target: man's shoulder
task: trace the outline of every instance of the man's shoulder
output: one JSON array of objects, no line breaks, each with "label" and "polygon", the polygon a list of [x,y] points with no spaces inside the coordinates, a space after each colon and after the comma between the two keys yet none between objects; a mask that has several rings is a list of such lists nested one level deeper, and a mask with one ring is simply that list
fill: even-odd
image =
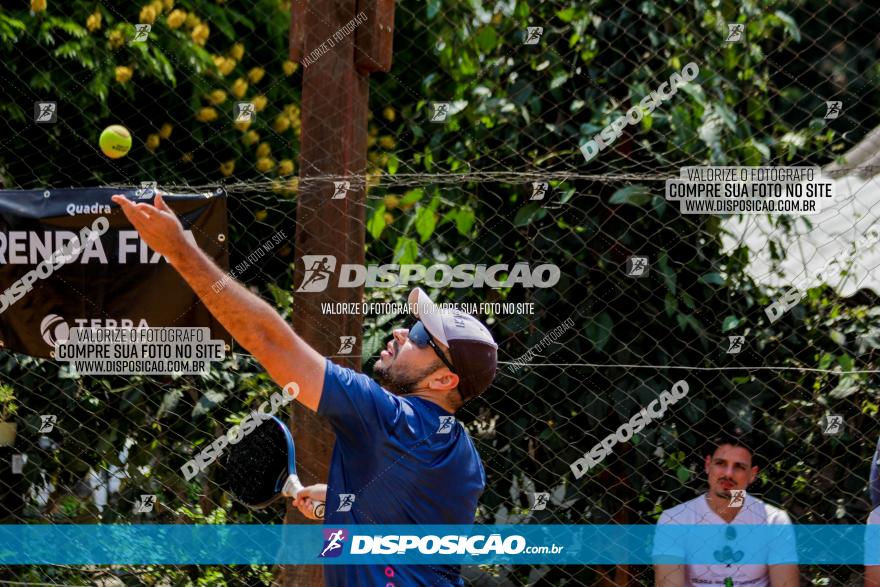
[{"label": "man's shoulder", "polygon": [[701,509],[700,501],[705,499],[705,495],[700,496],[667,509],[662,512],[660,519],[657,523],[680,524],[691,524],[695,523],[698,513]]},{"label": "man's shoulder", "polygon": [[768,503],[764,501],[749,495],[751,503],[748,504],[749,510],[765,519],[767,524],[791,524],[791,520],[787,512],[783,509]]}]

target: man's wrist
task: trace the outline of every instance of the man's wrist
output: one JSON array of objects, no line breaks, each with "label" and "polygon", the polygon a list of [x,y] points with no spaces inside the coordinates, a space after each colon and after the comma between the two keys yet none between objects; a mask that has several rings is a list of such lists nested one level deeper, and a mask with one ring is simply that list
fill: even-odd
[{"label": "man's wrist", "polygon": [[193,251],[199,249],[192,232],[184,230],[177,246],[165,256],[169,263],[170,263],[176,267],[185,259],[191,257]]}]

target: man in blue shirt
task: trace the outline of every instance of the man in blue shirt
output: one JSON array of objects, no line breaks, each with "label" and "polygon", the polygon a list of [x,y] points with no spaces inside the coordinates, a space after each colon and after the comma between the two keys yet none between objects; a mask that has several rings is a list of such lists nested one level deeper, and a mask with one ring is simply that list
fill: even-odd
[{"label": "man in blue shirt", "polygon": [[[485,473],[472,440],[452,414],[466,402],[487,390],[497,369],[497,346],[487,328],[473,317],[458,311],[439,309],[419,287],[411,291],[408,302],[418,321],[411,329],[397,329],[374,368],[379,383],[365,375],[337,365],[306,344],[269,304],[234,280],[218,293],[211,286],[227,276],[201,249],[158,193],[154,204],[134,203],[119,195],[113,197],[147,245],[168,260],[228,332],[253,355],[281,387],[295,381],[301,390],[296,400],[329,420],[336,434],[328,484],[309,487],[299,493],[294,503],[304,512],[311,512],[313,500],[326,501],[326,524],[473,524],[478,499],[485,486]],[[326,565],[326,585],[343,587],[405,585],[463,585],[457,565],[425,566]]]},{"label": "man in blue shirt", "polygon": [[[478,499],[485,487],[485,475],[478,453],[463,426],[454,419],[454,412],[467,400],[483,392],[495,376],[497,347],[486,327],[469,315],[456,311],[438,309],[419,287],[410,292],[409,304],[418,321],[411,329],[397,329],[373,369],[380,383],[327,360],[323,390],[317,412],[328,419],[337,435],[327,483],[302,489],[294,503],[305,516],[312,517],[313,501],[326,501],[325,524],[473,524]],[[349,566],[327,565],[324,571],[327,585],[353,586],[392,585],[462,585],[458,566]]]}]

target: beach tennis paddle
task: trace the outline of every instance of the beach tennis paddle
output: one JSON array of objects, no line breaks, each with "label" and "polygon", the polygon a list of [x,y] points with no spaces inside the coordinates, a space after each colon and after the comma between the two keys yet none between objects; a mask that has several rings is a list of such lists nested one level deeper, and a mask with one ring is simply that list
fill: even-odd
[{"label": "beach tennis paddle", "polygon": [[[224,460],[225,479],[222,485],[237,501],[254,510],[262,510],[283,496],[294,498],[303,487],[297,475],[295,459],[295,445],[289,429],[280,418],[273,416],[264,421],[236,443],[230,446]],[[324,502],[314,502],[314,513],[317,518],[323,519],[325,506]]]}]

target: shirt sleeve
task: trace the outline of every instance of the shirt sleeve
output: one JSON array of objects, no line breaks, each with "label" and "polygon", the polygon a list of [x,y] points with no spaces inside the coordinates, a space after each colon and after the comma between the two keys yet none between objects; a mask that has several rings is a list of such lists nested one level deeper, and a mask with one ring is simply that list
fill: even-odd
[{"label": "shirt sleeve", "polygon": [[656,527],[652,552],[653,564],[683,564],[686,559],[685,543],[683,534],[686,530],[674,521],[669,510],[662,512]]},{"label": "shirt sleeve", "polygon": [[402,406],[400,400],[385,390],[376,382],[366,375],[338,365],[326,358],[325,378],[317,413],[328,420],[340,440],[353,447],[364,446],[364,439],[375,438],[377,434],[385,435],[402,414]]},{"label": "shirt sleeve", "polygon": [[797,564],[798,560],[796,544],[796,538],[794,528],[788,515],[784,510],[778,510],[768,524],[775,526],[774,530],[772,543],[768,551],[768,565],[781,564]]}]

